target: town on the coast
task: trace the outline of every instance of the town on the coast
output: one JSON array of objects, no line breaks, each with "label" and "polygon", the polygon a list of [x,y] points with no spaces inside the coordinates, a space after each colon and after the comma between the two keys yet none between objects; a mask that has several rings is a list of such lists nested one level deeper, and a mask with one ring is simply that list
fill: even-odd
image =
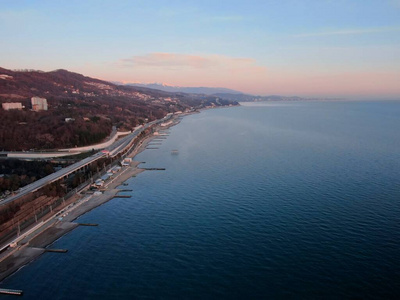
[{"label": "town on the coast", "polygon": [[[125,197],[118,192],[124,191],[123,182],[145,170],[133,159],[135,155],[146,148],[152,139],[166,137],[168,128],[178,123],[181,117],[203,109],[239,105],[236,101],[225,100],[215,96],[165,92],[151,89],[120,86],[62,70],[47,73],[31,70],[15,71],[0,69],[1,107],[0,111],[1,145],[0,158],[2,162],[0,173],[0,281],[45,252],[65,252],[69,249],[50,249],[46,247],[63,235],[78,226],[94,226],[98,224],[79,224],[73,221],[80,215],[116,197]],[[9,290],[0,290],[0,293],[14,293]],[[177,154],[178,150],[174,149],[170,153]]]}]

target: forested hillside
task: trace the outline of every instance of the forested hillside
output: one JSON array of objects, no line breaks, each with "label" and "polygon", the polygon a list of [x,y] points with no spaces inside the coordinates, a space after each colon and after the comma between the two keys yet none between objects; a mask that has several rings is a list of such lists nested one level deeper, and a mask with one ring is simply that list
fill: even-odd
[{"label": "forested hillside", "polygon": [[[121,86],[64,70],[49,72],[34,71],[30,70],[14,71],[0,68],[0,103],[19,102],[25,107],[21,110],[8,110],[0,109],[0,150],[17,151],[35,149],[49,149],[64,148],[89,145],[103,141],[112,132],[112,126],[116,126],[120,130],[131,130],[137,125],[163,117],[168,113],[211,106],[223,106],[237,103],[211,96],[179,93],[173,93],[137,87]],[[34,96],[46,98],[48,103],[48,111],[32,111],[31,100]]]}]

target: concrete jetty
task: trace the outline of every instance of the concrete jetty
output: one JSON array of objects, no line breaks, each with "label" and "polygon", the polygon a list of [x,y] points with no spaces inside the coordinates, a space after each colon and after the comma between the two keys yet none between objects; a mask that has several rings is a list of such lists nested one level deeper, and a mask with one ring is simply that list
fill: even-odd
[{"label": "concrete jetty", "polygon": [[127,195],[116,195],[112,198],[130,198],[133,196]]},{"label": "concrete jetty", "polygon": [[98,224],[96,223],[78,223],[80,227],[81,226],[98,226]]},{"label": "concrete jetty", "polygon": [[21,296],[23,295],[23,291],[21,290],[9,289],[1,288],[0,290],[0,294],[12,295]]},{"label": "concrete jetty", "polygon": [[69,251],[66,249],[47,249],[46,247],[45,252],[61,253],[66,253]]}]

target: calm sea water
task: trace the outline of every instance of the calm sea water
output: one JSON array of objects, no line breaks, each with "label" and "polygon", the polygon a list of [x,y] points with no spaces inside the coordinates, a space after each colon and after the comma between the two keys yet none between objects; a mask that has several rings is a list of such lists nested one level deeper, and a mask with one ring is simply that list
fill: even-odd
[{"label": "calm sea water", "polygon": [[[47,253],[0,284],[1,287],[24,289],[24,299],[393,299],[400,297],[400,102],[297,102],[290,103],[253,104],[235,108],[211,110],[184,118],[180,124],[172,128],[170,136],[156,149],[145,151],[136,158],[149,167],[163,167],[167,171],[148,171],[128,181],[131,199],[115,199],[81,217],[78,221],[100,223],[99,227],[80,227],[59,240],[52,247],[70,249],[67,254]],[[179,155],[171,155],[171,149],[179,149]]]}]

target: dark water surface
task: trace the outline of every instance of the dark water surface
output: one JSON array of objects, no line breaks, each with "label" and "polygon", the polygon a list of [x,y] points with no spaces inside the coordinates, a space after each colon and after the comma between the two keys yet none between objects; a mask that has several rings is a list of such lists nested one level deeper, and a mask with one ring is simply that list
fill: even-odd
[{"label": "dark water surface", "polygon": [[[148,171],[128,181],[132,199],[115,199],[81,217],[78,221],[99,223],[99,227],[79,227],[56,242],[52,247],[70,249],[67,254],[47,253],[3,282],[0,287],[24,289],[24,299],[357,299],[400,299],[400,102],[298,102],[294,103],[254,104],[235,108],[211,110],[184,118],[157,150],[146,150],[135,159],[146,162],[145,167],[165,167],[167,171]],[[171,155],[171,149],[179,149],[179,155]]]}]

